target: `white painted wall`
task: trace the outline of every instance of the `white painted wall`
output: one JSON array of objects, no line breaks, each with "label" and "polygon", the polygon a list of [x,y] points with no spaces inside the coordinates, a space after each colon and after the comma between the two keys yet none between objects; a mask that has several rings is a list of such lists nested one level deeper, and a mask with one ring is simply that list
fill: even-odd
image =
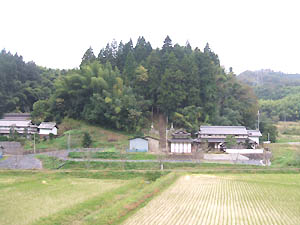
[{"label": "white painted wall", "polygon": [[226,149],[226,153],[232,153],[247,154],[259,154],[263,153],[263,149]]},{"label": "white painted wall", "polygon": [[171,143],[171,153],[191,153],[191,143]]},{"label": "white painted wall", "polygon": [[259,146],[259,137],[249,137],[250,140],[255,141]]},{"label": "white painted wall", "polygon": [[55,126],[52,130],[48,129],[41,129],[39,130],[39,134],[44,135],[49,135],[51,133],[55,135],[57,135],[57,129]]}]

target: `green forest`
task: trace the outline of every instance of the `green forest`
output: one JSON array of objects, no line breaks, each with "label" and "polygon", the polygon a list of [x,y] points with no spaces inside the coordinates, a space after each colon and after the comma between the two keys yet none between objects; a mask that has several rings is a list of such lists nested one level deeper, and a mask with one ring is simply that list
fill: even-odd
[{"label": "green forest", "polygon": [[241,81],[247,84],[252,86],[256,95],[259,99],[259,104],[261,112],[268,118],[275,122],[280,121],[295,121],[300,120],[300,74],[285,74],[281,72],[275,72],[271,70],[261,70],[259,71],[246,71],[239,75],[238,78]]},{"label": "green forest", "polygon": [[255,128],[258,105],[257,99],[252,90],[248,85],[238,81],[236,76],[232,71],[228,72],[221,66],[218,56],[206,43],[205,49],[194,48],[187,42],[185,46],[174,44],[168,35],[163,42],[161,48],[154,49],[143,37],[139,37],[135,45],[132,40],[126,43],[113,41],[109,43],[96,55],[91,47],[87,49],[78,68],[67,70],[58,70],[43,68],[32,62],[25,63],[21,56],[2,50],[0,57],[0,114],[7,112],[31,112],[33,120],[37,123],[44,121],[55,121],[59,123],[65,117],[78,119],[103,126],[128,131],[139,131],[150,126],[153,114],[161,113],[168,117],[169,123],[173,122],[175,127],[181,127],[191,131],[196,131],[201,124],[220,125],[243,125],[249,128]]}]

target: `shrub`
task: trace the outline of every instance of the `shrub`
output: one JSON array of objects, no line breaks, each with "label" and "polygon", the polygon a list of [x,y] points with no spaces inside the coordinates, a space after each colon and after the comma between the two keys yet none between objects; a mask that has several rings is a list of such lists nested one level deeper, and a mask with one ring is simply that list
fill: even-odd
[{"label": "shrub", "polygon": [[4,136],[0,136],[0,141],[8,141],[8,137]]},{"label": "shrub", "polygon": [[91,143],[92,145],[92,140],[90,134],[87,132],[85,132],[83,136],[82,142],[82,146],[86,148],[90,147]]}]

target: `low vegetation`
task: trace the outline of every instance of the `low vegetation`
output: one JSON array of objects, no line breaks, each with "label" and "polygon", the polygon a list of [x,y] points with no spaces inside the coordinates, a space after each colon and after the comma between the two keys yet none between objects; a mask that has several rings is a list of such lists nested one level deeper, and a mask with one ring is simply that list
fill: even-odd
[{"label": "low vegetation", "polygon": [[0,196],[1,200],[0,205],[0,224],[75,224],[114,224],[121,221],[171,184],[176,180],[177,175],[157,172],[150,173],[126,172],[105,172],[101,173],[80,171],[66,172],[44,172],[0,171],[0,185],[1,191]]},{"label": "low vegetation", "polygon": [[159,156],[147,153],[128,153],[112,152],[108,152],[104,151],[106,152],[94,152],[90,153],[84,152],[70,152],[68,156],[71,158],[84,158],[91,157],[89,158],[108,159],[116,159],[135,160],[154,160],[158,159]]},{"label": "low vegetation", "polygon": [[[89,147],[94,148],[103,148],[126,149],[128,145],[128,140],[131,136],[124,132],[113,131],[97,126],[92,125],[85,122],[66,118],[59,126],[59,135],[57,138],[49,139],[36,139],[36,149],[69,149],[84,148],[82,141],[85,133],[89,134],[92,141],[93,142],[89,142]],[[29,150],[33,148],[33,141],[31,140],[26,142],[24,148]]]}]

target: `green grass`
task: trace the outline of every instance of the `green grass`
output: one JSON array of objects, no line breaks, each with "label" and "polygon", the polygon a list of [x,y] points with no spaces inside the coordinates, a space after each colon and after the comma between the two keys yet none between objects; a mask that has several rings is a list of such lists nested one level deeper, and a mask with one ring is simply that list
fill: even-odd
[{"label": "green grass", "polygon": [[276,141],[278,143],[296,142],[300,142],[300,122],[278,122],[276,126],[277,126],[278,131],[279,135]]},{"label": "green grass", "polygon": [[272,163],[271,167],[296,167],[300,168],[300,145],[294,145],[282,143],[283,144],[276,143],[275,143],[268,145],[272,152],[272,157],[271,161]]},{"label": "green grass", "polygon": [[121,221],[142,206],[156,195],[175,181],[178,175],[158,172],[121,172],[107,171],[103,172],[71,171],[56,172],[18,171],[0,171],[0,224],[108,224],[115,224]]},{"label": "green grass", "polygon": [[95,197],[126,184],[125,181],[115,180],[106,180],[83,178],[76,178],[72,177],[58,178],[47,175],[44,177],[39,174],[37,177],[31,176],[23,178],[11,176],[7,176],[0,174],[1,191],[0,194],[0,224],[29,224],[33,222],[38,218],[48,216],[71,206]]},{"label": "green grass", "polygon": [[91,158],[108,159],[118,159],[137,160],[154,160],[158,159],[158,156],[156,155],[151,154],[147,153],[128,153],[122,154],[119,152],[110,151],[106,151],[104,152],[94,152],[90,153],[84,152],[70,152],[68,156],[71,158],[85,158],[89,157]]}]

